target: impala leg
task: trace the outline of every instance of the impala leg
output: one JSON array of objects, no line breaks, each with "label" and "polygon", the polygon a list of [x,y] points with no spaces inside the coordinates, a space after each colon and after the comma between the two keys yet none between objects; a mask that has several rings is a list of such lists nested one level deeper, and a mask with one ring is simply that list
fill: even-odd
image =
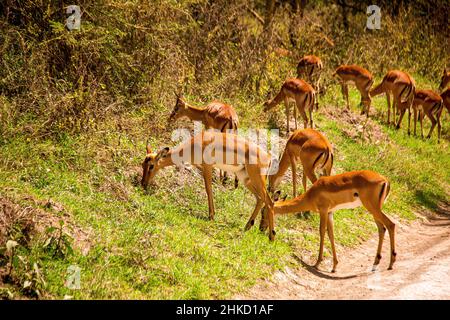
[{"label": "impala leg", "polygon": [[387,91],[386,93],[387,103],[387,109],[388,107],[387,114],[387,124],[390,125],[390,116],[391,106],[390,95]]},{"label": "impala leg", "polygon": [[[260,170],[258,166],[254,165],[249,165],[247,168],[247,172],[249,176],[249,181],[247,182],[250,190],[254,189],[253,190],[259,199],[259,200],[263,202],[267,210],[263,210],[262,215],[260,229],[263,230],[266,228],[266,224],[268,221],[269,229],[269,238],[272,242],[275,238],[274,221],[274,204],[269,195],[266,188],[265,183],[265,176],[262,175]],[[257,211],[254,218],[252,214],[253,221],[256,216]],[[267,215],[267,220],[265,215]]]},{"label": "impala leg", "polygon": [[413,127],[414,136],[416,136],[416,132],[417,118],[417,107],[413,107],[413,113],[414,129]]},{"label": "impala leg", "polygon": [[438,143],[440,143],[441,131],[441,123],[440,119],[442,110],[442,108],[441,111],[438,113],[436,119],[437,117],[438,133]]},{"label": "impala leg", "polygon": [[316,91],[317,93],[315,101],[315,110],[317,111],[319,110],[319,106],[318,97],[320,93],[320,87],[321,75],[319,72],[318,78],[316,84]]},{"label": "impala leg", "polygon": [[398,102],[396,97],[394,94],[393,99],[393,111],[392,109],[393,115],[393,125],[395,126],[397,122],[396,120],[397,118],[398,106]]},{"label": "impala leg", "polygon": [[328,215],[327,227],[328,235],[331,245],[333,257],[333,267],[331,272],[333,273],[336,272],[338,261],[336,252],[334,239],[333,214],[332,212],[329,212]]},{"label": "impala leg", "polygon": [[[244,184],[250,192],[252,192],[256,199],[256,202],[255,207],[252,213],[250,218],[247,223],[244,229],[244,232],[248,230],[254,225],[256,217],[258,213],[261,209],[263,206],[264,202],[260,197],[260,196],[252,184],[250,180],[245,180]],[[262,222],[263,218],[261,221],[261,225],[263,223]]]},{"label": "impala leg", "polygon": [[[264,204],[264,202],[256,196],[256,203],[255,208],[251,216],[244,229],[244,231],[247,231],[254,225],[256,217],[258,213],[262,208]],[[261,221],[260,230],[263,225],[264,225],[263,220],[265,219],[261,219]],[[263,231],[265,230],[263,226]]]},{"label": "impala leg", "polygon": [[419,117],[418,115],[420,122],[421,132],[421,136],[422,140],[424,138],[423,131],[423,124],[424,112],[421,110],[419,110]]},{"label": "impala leg", "polygon": [[410,135],[410,131],[411,119],[411,108],[409,105],[407,109],[408,113],[408,135]]},{"label": "impala leg", "polygon": [[[391,270],[396,260],[396,256],[397,254],[395,250],[395,231],[396,227],[395,223],[391,220],[382,212],[381,208],[382,204],[380,203],[374,203],[371,201],[365,201],[363,197],[361,197],[363,204],[369,212],[371,212],[376,222],[381,223],[388,230],[390,241],[391,256],[389,265],[388,270]],[[379,250],[381,250],[382,243],[379,242]],[[377,250],[377,254],[382,251]],[[379,230],[380,234],[381,236],[381,232]],[[384,236],[384,230],[383,233]],[[377,260],[374,261],[377,262]],[[380,258],[381,260],[381,255]]]},{"label": "impala leg", "polygon": [[344,99],[346,103],[346,108],[349,109],[349,105],[348,92],[348,87],[346,83],[345,82],[341,82],[341,91]]},{"label": "impala leg", "polygon": [[[305,151],[306,147],[300,151],[300,158],[303,166],[303,170],[304,174],[306,174],[307,178],[313,183],[317,180],[317,178],[315,174],[315,168],[313,167],[315,159],[317,158],[317,154],[315,153]],[[306,183],[304,186],[304,190],[306,193]]]},{"label": "impala leg", "polygon": [[210,220],[214,220],[214,216],[215,212],[214,205],[212,190],[212,166],[208,165],[202,165],[202,170],[205,186],[206,191],[208,199],[209,212],[209,216]]},{"label": "impala leg", "polygon": [[396,256],[397,254],[395,250],[395,224],[385,215],[380,210],[379,212],[382,218],[382,223],[384,224],[388,231],[390,239],[391,255],[390,261],[389,265],[388,270],[392,270],[394,264],[396,260]]},{"label": "impala leg", "polygon": [[290,154],[289,156],[291,167],[292,176],[293,188],[293,197],[295,198],[297,194],[297,180],[296,167],[296,163],[294,157],[294,155]]},{"label": "impala leg", "polygon": [[298,129],[297,118],[297,109],[295,106],[293,112],[294,113],[294,117],[295,129],[296,130]]},{"label": "impala leg", "polygon": [[314,267],[318,268],[320,264],[323,259],[323,255],[324,239],[327,226],[328,214],[327,210],[321,210],[320,213],[320,242],[319,253],[317,261]]},{"label": "impala leg", "polygon": [[406,111],[406,109],[404,109],[400,111],[400,114],[397,125],[396,124],[396,129],[400,129],[402,121],[403,118]]},{"label": "impala leg", "polygon": [[380,262],[381,258],[382,258],[381,254],[384,238],[386,230],[385,226],[379,221],[374,218],[376,224],[378,229],[379,238],[376,256],[374,262],[373,266],[372,271],[375,271]]},{"label": "impala leg", "polygon": [[301,112],[301,115],[304,121],[304,127],[306,130],[308,122],[308,118],[304,110],[299,111]]},{"label": "impala leg", "polygon": [[309,109],[310,124],[310,128],[314,128],[313,123],[313,119],[312,115],[313,107],[315,106],[311,106]]},{"label": "impala leg", "polygon": [[[324,172],[326,176],[330,176],[331,174],[333,163],[332,159],[329,159],[326,164],[324,170]],[[332,154],[329,154],[330,158],[332,157]]]},{"label": "impala leg", "polygon": [[256,191],[260,196],[260,197],[264,202],[265,206],[267,210],[266,211],[268,216],[269,232],[269,241],[274,241],[276,233],[274,229],[274,204],[269,195],[266,188],[265,183],[265,177],[261,175],[260,170],[255,167],[250,169],[249,170],[249,174]]},{"label": "impala leg", "polygon": [[304,191],[305,192],[306,192],[307,184],[307,178],[304,167],[303,169],[302,178],[302,183]]},{"label": "impala leg", "polygon": [[288,136],[290,131],[289,122],[289,102],[287,97],[286,96],[284,101],[285,105],[285,112],[287,121],[286,130]]},{"label": "impala leg", "polygon": [[429,132],[427,136],[427,140],[428,139],[430,138],[433,131],[437,123],[437,122],[432,113],[430,112],[428,112],[427,115],[430,120],[431,120],[432,124]]}]

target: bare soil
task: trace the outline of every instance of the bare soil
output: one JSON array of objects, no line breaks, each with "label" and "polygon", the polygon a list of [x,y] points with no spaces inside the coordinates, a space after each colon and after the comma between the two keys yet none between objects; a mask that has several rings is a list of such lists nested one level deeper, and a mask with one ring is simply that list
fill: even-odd
[{"label": "bare soil", "polygon": [[288,268],[275,274],[271,280],[264,280],[244,294],[236,297],[236,299],[450,299],[450,214],[448,206],[440,207],[440,213],[429,216],[410,224],[402,223],[397,224],[396,242],[397,260],[393,270],[387,270],[389,259],[389,241],[386,233],[381,263],[376,271],[372,271],[372,265],[377,245],[378,234],[355,249],[341,249],[338,256],[340,262],[336,273],[330,273],[331,267],[331,258],[327,258],[318,270],[312,267],[315,261],[306,261],[301,257],[295,256],[300,266],[296,269]]}]

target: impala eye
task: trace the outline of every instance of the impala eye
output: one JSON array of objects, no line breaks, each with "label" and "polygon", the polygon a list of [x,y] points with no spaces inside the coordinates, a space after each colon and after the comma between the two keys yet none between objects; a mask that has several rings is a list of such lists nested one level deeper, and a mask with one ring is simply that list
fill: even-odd
[{"label": "impala eye", "polygon": [[150,171],[151,170],[155,167],[154,166],[152,163],[149,167]]}]

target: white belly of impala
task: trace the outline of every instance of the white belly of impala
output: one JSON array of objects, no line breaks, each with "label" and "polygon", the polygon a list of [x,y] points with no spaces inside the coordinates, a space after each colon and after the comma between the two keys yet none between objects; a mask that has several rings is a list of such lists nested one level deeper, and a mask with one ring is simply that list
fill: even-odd
[{"label": "white belly of impala", "polygon": [[355,199],[356,200],[352,202],[342,203],[338,205],[337,205],[330,210],[333,211],[334,211],[342,209],[351,209],[356,208],[362,206],[362,203],[359,197]]}]

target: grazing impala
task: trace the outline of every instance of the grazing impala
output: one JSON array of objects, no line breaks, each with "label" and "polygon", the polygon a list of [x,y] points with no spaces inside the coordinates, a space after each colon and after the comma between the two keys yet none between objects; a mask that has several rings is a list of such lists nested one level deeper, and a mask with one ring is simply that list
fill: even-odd
[{"label": "grazing impala", "polygon": [[213,167],[236,174],[239,179],[256,197],[256,205],[246,229],[251,227],[250,222],[254,220],[263,206],[268,206],[269,216],[270,240],[274,240],[275,236],[273,216],[273,203],[266,189],[265,182],[271,163],[271,157],[257,145],[234,134],[209,131],[204,131],[173,149],[165,148],[154,154],[147,145],[147,153],[143,163],[143,176],[141,182],[142,186],[146,189],[149,183],[153,181],[156,173],[165,168],[176,164],[189,163],[201,169],[207,193],[210,219],[213,220],[215,214],[212,190],[212,173]]},{"label": "grazing impala", "polygon": [[[374,270],[379,263],[381,258],[381,252],[386,228],[389,232],[391,252],[389,268],[391,270],[396,259],[395,244],[395,223],[388,218],[382,211],[382,206],[388,196],[390,189],[390,185],[387,179],[376,172],[370,171],[353,171],[333,176],[322,177],[315,182],[305,193],[291,200],[275,202],[274,210],[276,214],[281,214],[294,213],[302,211],[314,211],[320,213],[320,246],[318,259],[315,268],[319,266],[323,258],[323,250],[325,233],[328,229],[328,235],[331,245],[333,256],[333,265],[332,272],[335,272],[338,262],[335,248],[333,224],[333,212],[337,210],[346,208],[348,209],[363,206],[372,214],[378,229],[379,237],[378,246],[373,267]],[[263,208],[263,219],[261,223],[260,229],[263,230],[267,228],[266,210]],[[274,200],[277,200],[278,192],[274,196]]]},{"label": "grazing impala", "polygon": [[395,125],[395,119],[396,111],[400,113],[399,119],[396,128],[399,129],[405,112],[408,111],[408,134],[410,134],[410,125],[411,107],[413,102],[415,89],[415,83],[413,78],[405,72],[397,70],[390,70],[385,76],[380,84],[370,91],[370,96],[372,97],[384,93],[386,93],[388,109],[388,124],[390,124],[390,111],[391,107],[390,100],[390,95],[393,94],[393,120]]},{"label": "grazing impala", "polygon": [[269,191],[272,192],[277,188],[289,166],[291,166],[293,186],[293,198],[297,195],[296,165],[300,159],[303,169],[303,185],[304,191],[306,191],[307,177],[313,184],[317,179],[314,170],[320,167],[328,177],[331,173],[333,162],[333,150],[331,145],[327,139],[319,132],[313,129],[304,129],[298,130],[292,133],[288,140],[283,154],[280,159],[278,171],[269,177]]},{"label": "grazing impala", "polygon": [[[209,104],[204,108],[199,108],[188,104],[181,95],[177,95],[177,98],[175,106],[169,118],[170,123],[182,118],[187,118],[192,121],[201,121],[206,129],[215,129],[224,132],[232,130],[234,133],[238,128],[238,117],[233,107],[230,105],[215,101]],[[238,180],[235,176],[235,189],[238,185]],[[227,177],[225,172],[223,176],[223,181],[225,181]],[[220,177],[222,177],[222,172],[220,172]]]},{"label": "grazing impala", "polygon": [[284,101],[287,120],[287,134],[289,134],[289,100],[294,100],[296,104],[294,111],[295,129],[297,129],[297,108],[300,113],[304,121],[304,128],[307,128],[308,122],[308,118],[305,111],[309,112],[310,127],[313,127],[312,113],[315,99],[315,92],[311,85],[305,81],[297,78],[289,78],[284,83],[279,93],[272,100],[265,102],[264,112],[267,111]]},{"label": "grazing impala", "polygon": [[342,93],[347,105],[347,109],[350,109],[349,103],[348,88],[348,83],[354,83],[361,95],[361,100],[360,104],[362,107],[361,115],[365,113],[368,118],[369,114],[369,111],[371,103],[371,99],[369,93],[371,87],[373,83],[373,77],[371,73],[367,70],[357,65],[342,65],[337,68],[333,74],[333,77],[337,75],[340,79]]},{"label": "grazing impala", "polygon": [[445,68],[444,69],[443,74],[441,78],[441,81],[439,86],[439,90],[444,90],[450,82],[450,71],[446,71],[448,70]]},{"label": "grazing impala", "polygon": [[414,119],[414,135],[416,135],[417,113],[419,113],[420,124],[421,128],[421,136],[423,139],[423,119],[425,114],[429,118],[432,124],[429,132],[427,138],[430,138],[433,131],[437,123],[438,129],[438,142],[440,142],[441,130],[441,125],[440,118],[442,113],[443,107],[443,100],[441,96],[431,90],[416,90],[414,99],[413,103]]},{"label": "grazing impala", "polygon": [[[323,64],[320,58],[314,55],[307,55],[300,59],[297,66],[297,77],[300,79],[305,79],[312,84],[316,93],[320,93],[320,87],[319,89],[321,71],[323,68]],[[318,110],[318,99],[316,99],[316,110]]]}]

